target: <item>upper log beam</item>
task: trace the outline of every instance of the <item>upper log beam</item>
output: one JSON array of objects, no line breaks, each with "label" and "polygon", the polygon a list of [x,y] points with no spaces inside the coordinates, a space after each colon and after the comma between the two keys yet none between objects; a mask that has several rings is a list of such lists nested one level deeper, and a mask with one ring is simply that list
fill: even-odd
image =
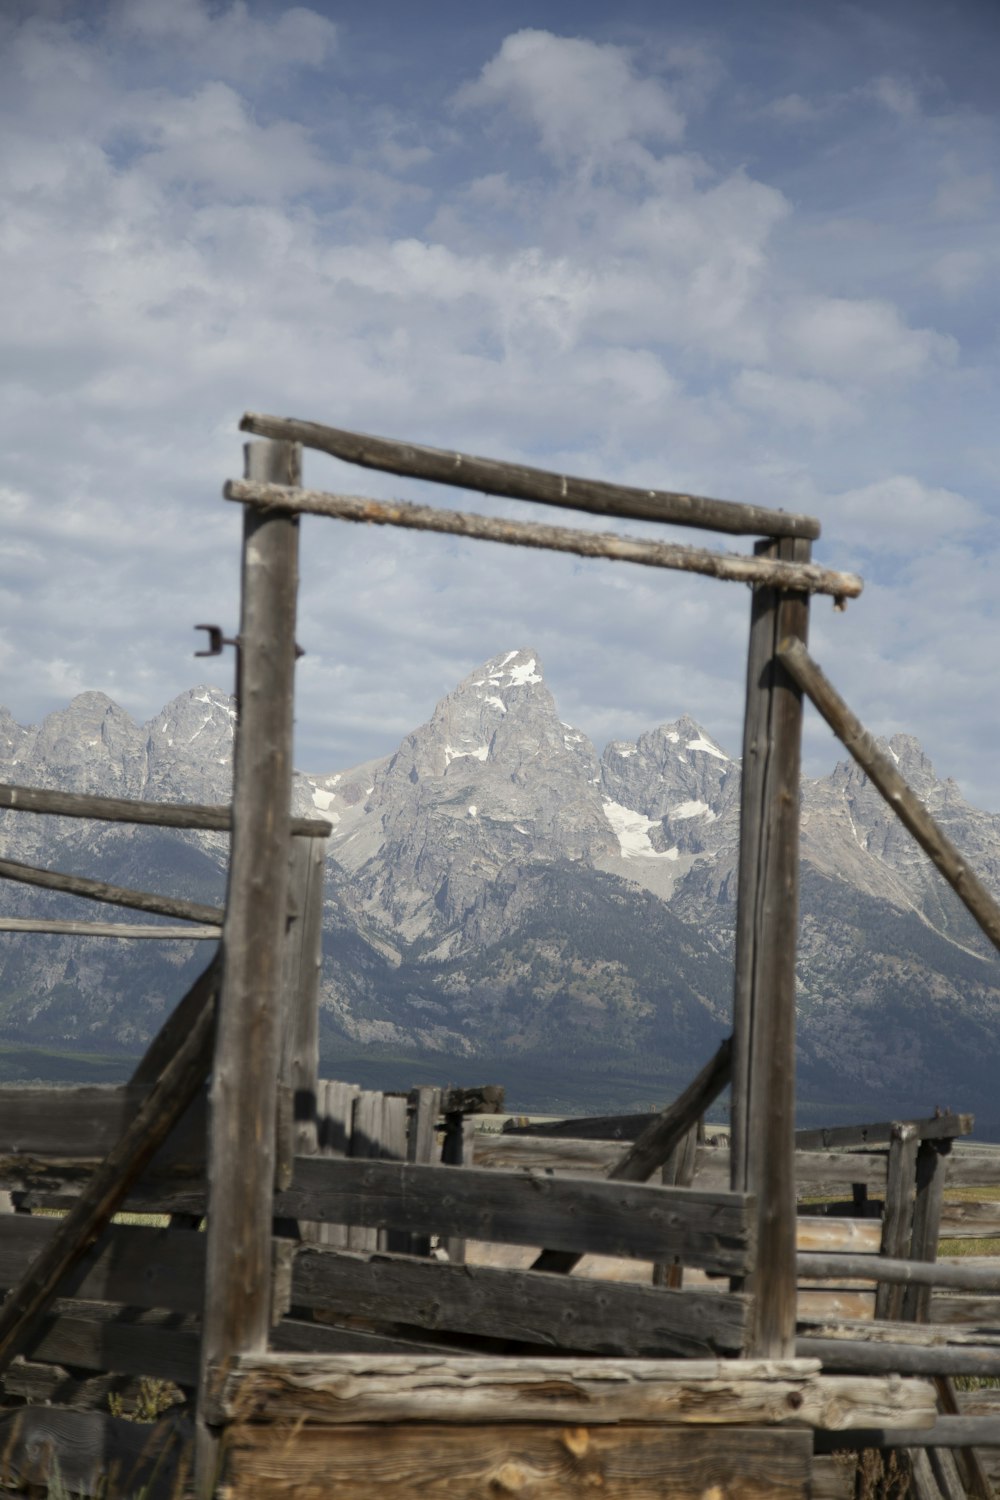
[{"label": "upper log beam", "polygon": [[[232,826],[232,808],[226,805],[174,804],[102,797],[0,783],[0,807],[14,810],[179,829],[230,831]],[[326,838],[332,833],[332,823],[318,819],[294,818],[290,820],[290,834],[307,837]]]},{"label": "upper log beam", "polygon": [[605,515],[664,522],[735,534],[819,538],[821,524],[813,517],[671,491],[651,490],[561,475],[542,469],[367,435],[310,422],[247,412],[240,423],[241,430],[274,439],[286,439],[324,452],[351,464],[470,490]]},{"label": "upper log beam", "polygon": [[368,498],[233,479],[224,485],[224,498],[269,511],[323,515],[366,524],[387,525],[515,545],[695,573],[725,580],[833,596],[838,603],[861,594],[864,584],[858,576],[826,569],[811,563],[786,562],[655,541],[530,522],[518,522],[399,501],[382,502]]}]

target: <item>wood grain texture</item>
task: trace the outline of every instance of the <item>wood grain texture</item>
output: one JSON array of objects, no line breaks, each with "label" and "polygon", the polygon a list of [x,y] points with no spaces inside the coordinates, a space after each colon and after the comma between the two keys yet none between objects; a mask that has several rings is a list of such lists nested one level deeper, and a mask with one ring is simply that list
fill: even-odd
[{"label": "wood grain texture", "polygon": [[[0,807],[37,813],[171,828],[228,831],[232,825],[232,808],[226,805],[176,804],[113,798],[0,783]],[[332,833],[332,823],[322,819],[293,818],[291,822],[291,834],[324,839]]]},{"label": "wood grain texture", "polygon": [[743,1343],[746,1320],[745,1299],[711,1292],[664,1292],[657,1288],[577,1278],[553,1278],[542,1273],[385,1256],[361,1257],[320,1250],[299,1251],[293,1274],[293,1301],[296,1306],[428,1329],[506,1338],[551,1349],[587,1350],[624,1356],[711,1355],[720,1352],[738,1353]]},{"label": "wood grain texture", "polygon": [[[748,1286],[755,1296],[749,1350],[759,1355],[790,1354],[795,1342],[795,1018],[802,706],[800,690],[777,661],[778,641],[808,638],[808,596],[761,587],[755,591],[751,612],[741,805],[739,885],[734,983],[734,1072],[732,1126],[732,1187],[756,1194],[758,1207],[756,1263]],[[809,542],[788,540],[758,545],[758,553],[790,561],[808,560]]]},{"label": "wood grain texture", "polygon": [[[898,1259],[908,1254],[912,1239],[914,1199],[916,1187],[916,1167],[920,1138],[914,1125],[900,1123],[893,1132],[889,1151],[886,1192],[880,1249],[881,1255],[890,1259]],[[900,1283],[893,1284],[888,1277],[877,1288],[875,1309],[878,1319],[898,1319],[902,1314],[903,1294]]]},{"label": "wood grain texture", "polygon": [[0,1417],[0,1450],[3,1454],[5,1479],[13,1479],[22,1487],[53,1484],[48,1493],[60,1492],[98,1496],[110,1492],[124,1495],[142,1493],[144,1500],[169,1500],[190,1470],[191,1429],[179,1419],[171,1416],[155,1423],[136,1423],[102,1413],[40,1408],[31,1408]]},{"label": "wood grain texture", "polygon": [[317,1109],[319,1050],[318,1031],[318,1008],[322,945],[323,887],[327,842],[295,840],[290,841],[289,866],[289,917],[283,965],[283,1006],[278,1086],[287,1090],[292,1100],[290,1135],[284,1146],[277,1181],[280,1187],[289,1185],[296,1155],[314,1155],[318,1144]]},{"label": "wood grain texture", "polygon": [[441,1426],[339,1428],[335,1431],[311,1428],[239,1425],[227,1429],[225,1465],[218,1500],[253,1495],[256,1500],[311,1500],[335,1494],[338,1500],[370,1500],[374,1493],[405,1500],[575,1500],[591,1492],[611,1500],[715,1500],[807,1500],[811,1467],[811,1434],[734,1429],[725,1432],[652,1428],[510,1425],[458,1429]]},{"label": "wood grain texture", "polygon": [[825,1377],[807,1361],[705,1360],[677,1361],[455,1356],[368,1359],[348,1354],[339,1358],[243,1356],[223,1383],[222,1414],[229,1420],[294,1420],[295,1413],[310,1423],[397,1423],[446,1420],[458,1424],[533,1420],[710,1426],[718,1430],[735,1424],[839,1429],[878,1425],[930,1425],[936,1417],[935,1394],[929,1382],[856,1377]]},{"label": "wood grain texture", "polygon": [[820,524],[815,518],[676,492],[645,489],[555,474],[550,471],[347,431],[321,424],[246,412],[240,429],[266,437],[287,439],[331,454],[349,463],[472,490],[600,514],[663,521],[736,534],[799,535],[815,538],[820,535]]},{"label": "wood grain texture", "polygon": [[379,501],[362,497],[230,480],[224,488],[225,498],[261,508],[321,515],[364,524],[385,525],[474,539],[692,573],[727,581],[831,595],[839,601],[860,595],[864,585],[857,575],[832,571],[806,562],[774,561],[604,532],[592,532],[531,522],[519,522],[399,501]]},{"label": "wood grain texture", "polygon": [[[270,1285],[278,1058],[281,1030],[280,995],[287,903],[299,526],[288,513],[244,513],[240,637],[240,712],[235,743],[232,845],[223,940],[225,963],[211,1091],[208,1239],[203,1354],[205,1365],[243,1350],[266,1347],[271,1315]],[[300,453],[294,445],[249,444],[246,459],[249,477],[297,483],[301,478]],[[199,1426],[197,1493],[208,1497],[214,1480],[215,1458],[210,1435]]]},{"label": "wood grain texture", "polygon": [[914,1131],[918,1140],[947,1139],[969,1135],[974,1127],[974,1117],[970,1114],[945,1111],[933,1116],[919,1118],[909,1121],[887,1121],[855,1126],[827,1127],[796,1131],[796,1149],[801,1151],[889,1147],[899,1126]]},{"label": "wood grain texture", "polygon": [[470,1168],[455,1169],[406,1163],[299,1158],[293,1188],[279,1197],[293,1217],[450,1235],[509,1244],[550,1245],[554,1248],[656,1261],[667,1253],[680,1255],[687,1264],[735,1274],[745,1269],[751,1234],[748,1202],[742,1195],[667,1188],[657,1185],[610,1182],[591,1178],[543,1177]]}]

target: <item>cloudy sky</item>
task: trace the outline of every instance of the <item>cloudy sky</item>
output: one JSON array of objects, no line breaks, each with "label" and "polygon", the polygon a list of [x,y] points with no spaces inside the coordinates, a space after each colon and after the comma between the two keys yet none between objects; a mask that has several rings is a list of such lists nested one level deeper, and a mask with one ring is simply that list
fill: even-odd
[{"label": "cloudy sky", "polygon": [[[106,691],[141,721],[198,680],[231,687],[231,663],[193,661],[199,620],[236,628],[239,513],[219,492],[241,468],[240,412],[269,411],[591,475],[809,511],[823,520],[817,560],[863,573],[867,592],[842,615],[816,601],[813,650],[859,714],[877,733],[911,732],[978,805],[1000,810],[1000,693],[997,385],[1000,246],[996,0],[804,5],[795,0],[500,1],[496,4],[237,0],[7,0],[0,7],[0,300],[2,304],[0,699],[21,723],[35,722],[85,688]],[[731,750],[739,747],[748,592],[738,585],[307,518],[303,524],[297,762],[329,771],[391,750],[447,690],[488,656],[526,644],[537,649],[563,715],[602,745],[689,711]],[[427,499],[416,486],[306,454],[307,483],[355,492]],[[806,765],[820,774],[838,757],[829,732],[810,714]],[[472,508],[514,516],[526,508],[477,498]],[[470,505],[450,490],[437,503]]]}]

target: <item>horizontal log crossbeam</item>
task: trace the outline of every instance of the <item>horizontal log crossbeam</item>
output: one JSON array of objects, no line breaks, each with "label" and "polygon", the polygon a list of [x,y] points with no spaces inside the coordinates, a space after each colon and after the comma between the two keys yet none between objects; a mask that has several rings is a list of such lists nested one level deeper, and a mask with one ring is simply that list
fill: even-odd
[{"label": "horizontal log crossbeam", "polygon": [[0,860],[0,877],[104,903],[222,928],[224,913],[221,909],[189,901],[116,886],[99,880],[44,869],[8,860]]},{"label": "horizontal log crossbeam", "polygon": [[541,469],[357,433],[312,422],[247,412],[240,423],[241,430],[272,439],[293,441],[355,465],[485,493],[610,516],[658,521],[736,534],[818,538],[821,524],[814,517],[676,492],[640,488],[562,475]]},{"label": "horizontal log crossbeam", "polygon": [[398,501],[386,501],[250,481],[230,480],[224,485],[224,498],[266,510],[327,516],[364,524],[387,525],[500,543],[694,573],[725,580],[833,596],[838,602],[861,595],[864,583],[857,575],[829,570],[815,564],[778,561],[608,533],[514,521]]},{"label": "horizontal log crossbeam", "polygon": [[[229,832],[232,826],[232,808],[223,804],[177,804],[104,797],[0,783],[0,808],[54,815],[170,828]],[[311,818],[291,818],[289,828],[293,836],[324,838],[332,834],[332,824],[326,820]]]}]

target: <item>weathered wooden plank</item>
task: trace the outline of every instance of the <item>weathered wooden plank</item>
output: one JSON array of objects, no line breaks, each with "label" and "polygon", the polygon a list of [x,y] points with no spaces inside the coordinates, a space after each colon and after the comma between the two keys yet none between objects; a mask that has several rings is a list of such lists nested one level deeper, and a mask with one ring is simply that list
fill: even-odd
[{"label": "weathered wooden plank", "polygon": [[504,1243],[546,1244],[558,1249],[653,1260],[677,1253],[688,1264],[736,1274],[745,1267],[750,1239],[748,1202],[742,1195],[578,1178],[541,1177],[471,1168],[460,1170],[407,1163],[298,1159],[294,1188],[281,1196],[282,1205],[294,1206],[292,1217],[443,1234]]},{"label": "weathered wooden plank", "polygon": [[973,1148],[957,1141],[948,1157],[946,1179],[948,1188],[967,1186],[1000,1186],[1000,1150],[989,1150],[978,1147]]},{"label": "weathered wooden plank", "polygon": [[[135,1115],[36,1259],[12,1289],[0,1309],[0,1370],[18,1352],[32,1321],[53,1297],[60,1282],[74,1267],[126,1197],[130,1186],[136,1181],[202,1086],[210,1059],[215,1029],[214,983],[217,970],[213,964],[204,977],[208,995],[187,1036]],[[189,994],[199,991],[197,983]]]},{"label": "weathered wooden plank", "polygon": [[[608,1181],[639,1183],[647,1181],[663,1164],[730,1081],[732,1070],[732,1038],[725,1038],[715,1054],[681,1094],[658,1114],[653,1116],[646,1128],[609,1171]],[[569,1273],[582,1257],[575,1251],[568,1253],[546,1238],[544,1249],[533,1264],[535,1270]],[[671,1251],[679,1256],[680,1252],[671,1247]]]},{"label": "weathered wooden plank", "polygon": [[226,1460],[218,1500],[253,1494],[256,1500],[335,1493],[338,1500],[369,1500],[373,1492],[403,1500],[471,1500],[479,1496],[530,1494],[533,1500],[575,1500],[594,1490],[609,1500],[701,1500],[713,1494],[737,1500],[805,1500],[810,1488],[811,1435],[804,1432],[769,1432],[762,1429],[701,1430],[697,1429],[512,1425],[465,1428],[415,1424],[407,1427],[315,1429],[237,1424],[226,1430]]},{"label": "weathered wooden plank", "polygon": [[400,501],[379,501],[365,497],[231,480],[224,487],[224,498],[260,508],[265,513],[273,509],[327,516],[370,525],[387,525],[512,545],[694,573],[723,580],[827,594],[839,600],[860,595],[864,585],[857,575],[832,571],[806,562],[777,561],[604,532],[595,532],[532,522],[521,522]]},{"label": "weathered wooden plank", "polygon": [[931,1324],[940,1325],[962,1324],[983,1327],[1000,1325],[1000,1301],[991,1296],[959,1295],[935,1290],[931,1299],[928,1320]]},{"label": "weathered wooden plank", "polygon": [[670,491],[650,490],[558,474],[536,468],[372,436],[315,423],[246,412],[240,429],[266,437],[288,439],[321,450],[352,464],[472,490],[600,514],[660,521],[735,534],[820,536],[820,525],[814,518]]},{"label": "weathered wooden plank", "polygon": [[802,1151],[886,1147],[891,1145],[896,1127],[903,1126],[915,1132],[918,1140],[947,1139],[969,1135],[974,1127],[974,1117],[970,1114],[945,1111],[933,1116],[906,1121],[888,1121],[855,1126],[824,1127],[796,1132],[796,1149]]},{"label": "weathered wooden plank", "polygon": [[811,1500],[855,1500],[855,1492],[857,1463],[855,1454],[820,1455],[813,1452]]},{"label": "weathered wooden plank", "polygon": [[850,1428],[885,1424],[930,1425],[936,1416],[935,1393],[927,1382],[821,1376],[815,1360],[770,1361],[749,1359],[631,1360],[553,1357],[339,1357],[265,1355],[240,1357],[222,1385],[220,1413],[226,1420],[291,1419],[297,1415],[309,1423],[450,1421],[457,1424],[535,1420],[564,1421],[585,1416],[588,1424],[616,1423],[727,1426],[734,1424]]},{"label": "weathered wooden plank", "polygon": [[802,641],[782,641],[781,654],[784,664],[871,781],[954,890],[990,941],[1000,950],[1000,906],[898,770],[890,756],[882,751],[806,650]]},{"label": "weathered wooden plank", "polygon": [[[486,1131],[479,1131],[475,1139],[475,1159],[477,1166],[511,1170],[527,1169],[543,1172],[550,1170],[575,1173],[586,1172],[604,1176],[622,1156],[621,1144],[599,1141],[554,1140]],[[728,1176],[724,1181],[720,1173],[717,1184],[720,1188],[728,1185]]]},{"label": "weathered wooden plank", "polygon": [[56,1405],[64,1408],[109,1411],[109,1398],[114,1396],[134,1405],[140,1393],[140,1377],[104,1374],[87,1376],[71,1375],[63,1366],[26,1360],[19,1356],[13,1362],[0,1380],[0,1387],[6,1396],[38,1405]]},{"label": "weathered wooden plank", "polygon": [[1000,1201],[962,1202],[945,1201],[941,1206],[940,1235],[947,1238],[983,1238],[1000,1236]]},{"label": "weathered wooden plank", "polygon": [[[317,1156],[341,1158],[350,1154],[354,1102],[360,1091],[359,1086],[335,1080],[318,1080]],[[349,1230],[347,1225],[329,1222],[300,1221],[300,1233],[305,1240],[338,1248],[347,1248]],[[296,1188],[293,1166],[292,1191]]]},{"label": "weathered wooden plank", "polygon": [[721,1352],[738,1353],[742,1347],[746,1323],[745,1299],[711,1292],[667,1291],[649,1286],[547,1276],[541,1273],[384,1256],[361,1257],[320,1250],[299,1250],[294,1263],[292,1300],[296,1306],[328,1309],[339,1314],[467,1334],[493,1336],[542,1346],[644,1357],[673,1355],[708,1356]]},{"label": "weathered wooden plank", "polygon": [[290,1183],[295,1155],[311,1155],[317,1150],[318,1034],[318,1007],[322,946],[323,886],[326,852],[326,842],[291,839],[289,855],[289,919],[283,967],[283,1008],[279,1084],[292,1098],[291,1128],[281,1146],[277,1185],[283,1187]]},{"label": "weathered wooden plank", "polygon": [[[150,1088],[139,1084],[120,1085],[49,1086],[0,1089],[0,1151],[6,1156],[49,1157],[67,1162],[80,1157],[89,1169],[112,1148],[148,1098]],[[192,1164],[204,1159],[204,1104],[188,1113],[181,1135],[171,1138],[170,1151]]]},{"label": "weathered wooden plank", "polygon": [[[60,1294],[86,1300],[105,1300],[137,1306],[158,1307],[197,1315],[202,1311],[205,1237],[194,1231],[139,1226],[109,1225],[98,1240],[60,1284]],[[16,1283],[57,1232],[60,1220],[30,1215],[5,1216],[0,1235],[0,1287],[6,1288]]]},{"label": "weathered wooden plank", "polygon": [[[946,1171],[946,1160],[951,1148],[950,1140],[924,1140],[919,1145],[916,1164],[916,1187],[909,1255],[916,1261],[935,1262],[937,1255]],[[930,1284],[910,1281],[904,1289],[901,1312],[902,1318],[922,1323],[926,1321],[930,1298]]]},{"label": "weathered wooden plank", "polygon": [[[917,1159],[920,1141],[917,1131],[912,1125],[901,1123],[893,1129],[889,1152],[886,1193],[880,1250],[882,1256],[897,1260],[906,1256],[911,1246]],[[876,1289],[876,1316],[882,1319],[898,1319],[902,1314],[903,1296],[900,1284],[892,1285],[887,1277]]]},{"label": "weathered wooden plank", "polygon": [[874,1256],[879,1253],[881,1227],[878,1220],[862,1220],[843,1217],[818,1217],[799,1215],[796,1220],[796,1245],[799,1257],[808,1252],[822,1253],[849,1252]]},{"label": "weathered wooden plank", "polygon": [[[207,1270],[203,1348],[204,1368],[239,1351],[266,1348],[271,1313],[270,1268],[274,1183],[277,1058],[280,1042],[280,990],[287,903],[287,850],[291,801],[295,634],[298,575],[298,520],[286,512],[259,513],[248,509],[244,516],[240,638],[240,716],[235,744],[232,846],[224,932],[225,974],[219,1005],[218,1043],[212,1077]],[[300,452],[294,445],[249,444],[245,453],[249,478],[300,482]],[[211,1433],[199,1425],[197,1493],[204,1498],[212,1493],[217,1455]]]},{"label": "weathered wooden plank", "polygon": [[36,1407],[0,1416],[0,1449],[3,1453],[4,1479],[21,1487],[45,1485],[48,1493],[93,1495],[142,1493],[144,1500],[168,1500],[179,1492],[191,1467],[191,1427],[178,1417],[167,1417],[155,1423],[138,1423],[101,1413]]},{"label": "weathered wooden plank", "polygon": [[220,909],[178,898],[168,897],[117,886],[98,880],[40,868],[0,858],[0,877],[105,903],[191,921],[199,924],[221,927],[224,914]]},{"label": "weathered wooden plank", "polygon": [[206,926],[179,926],[143,924],[86,922],[26,918],[0,917],[0,932],[23,932],[57,934],[101,938],[179,941],[219,940],[220,932],[218,925]]},{"label": "weathered wooden plank", "polygon": [[25,1342],[25,1358],[71,1367],[128,1376],[147,1376],[171,1381],[187,1389],[196,1386],[198,1370],[199,1328],[197,1320],[170,1311],[143,1310],[105,1303],[88,1303],[59,1298],[37,1322]]},{"label": "weathered wooden plank", "polygon": [[[0,783],[0,807],[46,814],[171,828],[228,831],[232,825],[232,808],[226,805],[176,804],[104,797]],[[333,825],[327,820],[311,818],[292,818],[290,828],[292,835],[324,839],[332,833]]]},{"label": "weathered wooden plank", "polygon": [[[734,1189],[757,1193],[758,1212],[756,1262],[749,1284],[754,1293],[754,1323],[749,1346],[753,1353],[778,1356],[792,1352],[795,1324],[795,1212],[796,1204],[794,1115],[795,981],[795,932],[797,928],[799,811],[802,710],[801,693],[777,660],[778,642],[786,637],[805,641],[808,631],[808,595],[768,587],[755,590],[751,615],[741,801],[739,886],[734,983],[734,1051],[731,1182]],[[788,540],[758,544],[757,553],[788,561],[807,561],[809,542]]]},{"label": "weathered wooden plank", "polygon": [[797,1315],[800,1321],[843,1319],[868,1320],[874,1317],[875,1298],[874,1290],[862,1291],[853,1290],[849,1286],[819,1291],[800,1286],[797,1292]]}]

